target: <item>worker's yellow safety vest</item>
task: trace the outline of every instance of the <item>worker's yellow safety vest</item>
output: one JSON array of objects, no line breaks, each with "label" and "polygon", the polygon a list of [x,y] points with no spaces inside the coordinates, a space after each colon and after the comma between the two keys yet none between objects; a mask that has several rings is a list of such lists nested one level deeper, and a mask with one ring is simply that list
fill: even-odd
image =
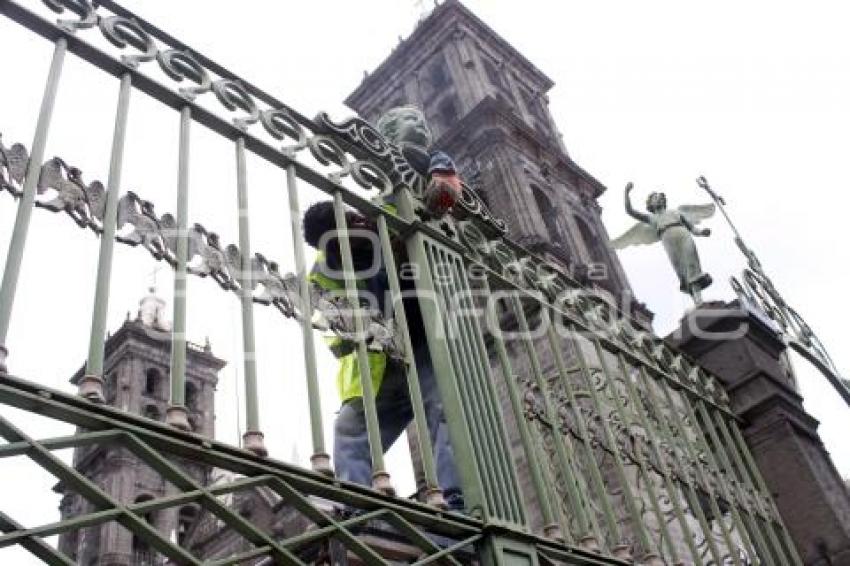
[{"label": "worker's yellow safety vest", "polygon": [[[330,332],[325,338],[326,343],[340,363],[340,367],[337,374],[337,386],[340,398],[343,402],[351,398],[362,397],[363,393],[360,370],[357,358],[357,345]],[[344,281],[328,277],[325,273],[323,268],[325,259],[323,251],[319,253],[307,280],[326,291],[340,291],[345,289]],[[387,364],[387,357],[385,353],[371,351],[368,355],[373,391],[377,394],[383,380]],[[358,281],[358,286],[362,285],[362,281]]]}]

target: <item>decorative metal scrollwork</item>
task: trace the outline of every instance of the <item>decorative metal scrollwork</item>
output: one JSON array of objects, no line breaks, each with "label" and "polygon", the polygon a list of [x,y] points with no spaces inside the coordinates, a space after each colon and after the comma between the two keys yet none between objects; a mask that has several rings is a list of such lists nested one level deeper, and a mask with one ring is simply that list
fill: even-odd
[{"label": "decorative metal scrollwork", "polygon": [[23,183],[29,160],[29,154],[26,146],[20,143],[15,143],[10,148],[6,148],[2,142],[2,134],[0,134],[0,190],[6,190],[16,198],[22,195],[21,186]]},{"label": "decorative metal scrollwork", "polygon": [[770,279],[761,269],[761,264],[756,261],[742,272],[742,282],[733,276],[729,281],[740,300],[747,305],[758,308],[771,320],[776,324],[779,330],[788,342],[799,347],[819,362],[824,367],[837,376],[838,371],[827,351],[818,337],[798,312],[787,304]]},{"label": "decorative metal scrollwork", "polygon": [[154,211],[154,205],[149,201],[141,199],[135,192],[129,191],[118,201],[117,227],[119,231],[123,229],[128,225],[133,227],[131,231],[117,236],[117,241],[133,246],[141,245],[148,250],[155,259],[159,260],[163,258],[166,248],[161,231],[160,222]]},{"label": "decorative metal scrollwork", "polygon": [[90,227],[96,232],[100,232],[103,219],[106,201],[106,195],[105,190],[101,182],[96,180],[87,185],[83,182],[81,171],[75,167],[70,167],[61,158],[55,157],[46,162],[41,169],[37,185],[37,191],[40,196],[51,190],[56,192],[52,199],[36,200],[35,205],[54,212],[65,211],[81,228]]},{"label": "decorative metal scrollwork", "polygon": [[206,70],[188,51],[181,51],[174,49],[157,52],[156,58],[163,72],[175,81],[180,82],[187,79],[198,86],[180,88],[179,93],[189,99],[193,99],[198,95],[209,91],[212,86],[212,82]]},{"label": "decorative metal scrollwork", "polygon": [[92,4],[86,0],[42,0],[45,5],[53,11],[59,14],[63,13],[67,9],[75,14],[80,18],[77,20],[61,19],[57,20],[57,24],[64,29],[73,33],[79,29],[90,28],[97,24],[98,17]]},{"label": "decorative metal scrollwork", "polygon": [[153,61],[156,57],[158,49],[155,42],[137,22],[129,19],[117,16],[112,16],[99,19],[98,24],[102,33],[107,40],[118,48],[124,50],[128,45],[140,50],[141,54],[133,55],[121,54],[121,61],[133,68],[138,67],[139,63]]},{"label": "decorative metal scrollwork", "polygon": [[222,79],[212,83],[212,89],[216,97],[224,107],[231,111],[239,109],[247,113],[248,117],[242,117],[234,118],[233,122],[239,128],[243,130],[247,130],[248,126],[257,122],[260,118],[260,112],[254,100],[243,86],[239,82],[227,79]]},{"label": "decorative metal scrollwork", "polygon": [[788,305],[764,270],[762,265],[755,253],[744,241],[725,209],[725,200],[712,189],[704,176],[697,179],[697,184],[708,193],[723,213],[735,236],[734,242],[747,260],[747,267],[743,270],[741,280],[734,276],[730,278],[730,283],[743,307],[761,313],[774,323],[778,332],[788,344],[820,370],[848,405],[850,405],[850,384],[842,378],[823,344],[798,312]]},{"label": "decorative metal scrollwork", "polygon": [[[187,231],[188,245],[187,272],[200,277],[211,277],[223,290],[240,292],[246,289],[255,303],[273,306],[286,317],[303,320],[310,309],[302,303],[296,274],[280,274],[278,263],[257,252],[246,261],[240,249],[234,243],[223,247],[217,234],[196,223]],[[99,180],[84,183],[82,172],[57,156],[46,161],[39,170],[36,206],[54,212],[65,212],[79,226],[102,234],[107,191]],[[132,246],[142,246],[155,258],[176,266],[175,254],[180,233],[175,217],[171,213],[157,214],[153,203],[140,197],[136,192],[129,191],[118,200],[116,241]],[[355,310],[345,297],[329,297],[320,293],[310,293],[311,310],[318,311],[321,322],[313,325],[320,329],[332,331],[344,339],[354,341],[365,338],[371,350],[384,352],[395,358],[404,359],[404,350],[393,320],[387,320],[380,312],[370,312],[367,321],[365,335],[356,335],[353,314]],[[28,158],[26,147],[15,143],[10,150],[0,143],[0,185],[16,198],[20,195],[19,185],[24,181]],[[362,182],[379,185],[387,179],[367,165],[349,164],[348,170]]]}]

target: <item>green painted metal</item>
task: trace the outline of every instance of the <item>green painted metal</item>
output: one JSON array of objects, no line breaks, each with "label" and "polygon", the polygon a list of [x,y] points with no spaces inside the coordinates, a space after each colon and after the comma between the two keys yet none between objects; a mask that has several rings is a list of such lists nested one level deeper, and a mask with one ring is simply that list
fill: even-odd
[{"label": "green painted metal", "polygon": [[487,463],[481,467],[491,484],[495,506],[500,514],[492,518],[524,524],[525,519],[513,462],[505,441],[504,425],[500,410],[494,397],[489,376],[490,370],[485,347],[479,342],[482,338],[482,332],[475,319],[467,313],[475,312],[475,306],[471,302],[471,291],[461,275],[462,263],[460,257],[432,242],[430,248],[432,269],[443,266],[437,278],[438,290],[449,326],[448,342],[450,349],[454,351],[456,367],[458,366],[468,393],[461,398],[467,405],[467,414],[478,416],[471,424],[477,425],[483,453]]},{"label": "green painted metal", "polygon": [[[716,459],[705,432],[698,419],[691,403],[683,403],[689,420],[694,425],[692,428],[695,432],[696,443],[698,448],[708,461],[708,473],[718,479],[718,492],[727,502],[733,522],[741,538],[747,552],[752,556],[758,556],[740,513],[739,506],[729,488],[726,475]],[[700,400],[694,400],[693,405],[701,406]]]},{"label": "green painted metal", "polygon": [[433,276],[434,286],[434,295],[430,298],[435,304],[431,307],[442,312],[445,326],[439,329],[443,334],[442,342],[447,346],[454,372],[458,379],[458,399],[462,406],[470,424],[470,430],[473,440],[473,454],[479,463],[479,472],[487,500],[490,506],[489,516],[504,517],[508,513],[498,492],[503,486],[497,486],[497,470],[493,462],[494,454],[492,440],[488,441],[485,434],[481,434],[481,429],[492,425],[485,413],[481,414],[479,404],[475,402],[469,392],[476,377],[472,372],[468,353],[464,351],[464,344],[459,342],[464,333],[459,329],[455,314],[448,302],[447,296],[454,296],[453,292],[447,288],[444,275],[437,271],[437,265],[441,264],[436,256],[432,241],[425,248],[427,252],[427,261],[432,273],[437,273]]},{"label": "green painted metal", "polygon": [[[675,563],[679,561],[678,552],[674,544],[663,513],[660,508],[659,502],[660,498],[655,486],[654,481],[649,472],[646,460],[638,455],[636,462],[639,474],[643,477],[645,486],[649,494],[650,505],[657,521],[662,539],[666,544],[671,561]],[[606,390],[607,398],[613,401],[614,408],[620,423],[627,431],[633,423],[624,406],[620,391],[617,386],[616,376],[612,372],[606,359],[610,354],[601,347],[598,340],[592,340],[596,352],[598,361],[608,383]],[[659,557],[663,555],[662,549],[655,540],[650,539],[652,545],[644,548],[647,553],[653,553]],[[624,382],[630,379],[626,372],[622,372],[621,376]]]},{"label": "green painted metal", "polygon": [[170,379],[171,383],[170,394],[170,406],[184,408],[185,400],[186,339],[186,321],[188,241],[189,175],[191,109],[187,105],[180,112],[180,120],[178,158],[178,173],[176,219],[176,263],[174,273],[174,285]]},{"label": "green painted metal", "polygon": [[[472,514],[478,517],[491,515],[492,511],[480,468],[481,459],[476,456],[479,446],[473,440],[464,407],[461,401],[456,374],[444,333],[446,328],[445,313],[437,307],[437,293],[425,248],[424,236],[420,233],[413,233],[406,241],[406,249],[411,262],[419,267],[419,276],[416,282],[417,296],[424,323],[428,348],[442,400],[451,444],[454,450],[456,463],[462,484],[465,501]],[[399,197],[399,212],[404,217],[412,215],[412,200],[407,189],[401,189]]]},{"label": "green painted metal", "polygon": [[245,139],[240,137],[235,142],[238,230],[239,247],[241,252],[240,289],[239,293],[241,314],[245,388],[246,428],[248,433],[260,433],[258,398],[257,371],[252,292],[254,287],[250,238],[250,229],[245,148]]},{"label": "green painted metal", "polygon": [[[706,492],[713,517],[718,518],[723,516],[718,503],[718,498],[712,487],[712,483],[709,478],[709,471],[705,470],[701,457],[705,447],[698,442],[692,441],[688,433],[692,431],[696,433],[696,424],[692,419],[688,421],[695,426],[687,427],[678,411],[678,406],[674,401],[671,389],[666,380],[659,380],[666,404],[670,409],[667,414],[672,415],[674,424],[677,432],[676,436],[683,442],[688,454],[688,460],[693,466],[699,478],[699,484]],[[730,551],[731,557],[736,566],[743,566],[739,556],[731,550],[735,548],[729,529],[723,521],[717,520],[726,546]],[[687,402],[683,403],[687,407]]]},{"label": "green painted metal", "polygon": [[[623,543],[622,536],[611,502],[611,498],[607,490],[599,464],[593,454],[593,446],[587,422],[581,411],[577,396],[569,377],[555,329],[551,326],[547,331],[547,338],[569,405],[574,408],[576,421],[583,450],[583,455],[576,449],[576,454],[583,458],[590,472],[590,482],[595,492],[596,498],[602,508],[604,522],[608,535],[607,540],[609,549]],[[599,542],[606,542],[602,538]],[[556,317],[559,315],[553,312]]]},{"label": "green painted metal", "polygon": [[[602,405],[581,345],[581,339],[572,327],[570,334],[576,357],[581,368],[580,374],[595,411],[600,417],[600,423],[608,443],[612,449],[611,453],[614,459],[617,478],[625,495],[624,501],[632,520],[632,525],[640,545],[646,553],[655,550],[636,504],[636,498],[626,475],[622,456],[617,448],[618,444],[607,418],[605,418]],[[593,345],[596,349],[600,364],[602,364],[602,355],[598,342],[593,340]],[[606,376],[607,386],[611,387],[612,381],[604,366],[601,369]]]},{"label": "green painted metal", "polygon": [[[21,542],[21,546],[50,566],[74,566],[76,563],[44,541],[39,538],[33,536],[24,538]],[[0,511],[0,531],[4,532],[19,531],[24,527],[5,514]]]},{"label": "green painted metal", "polygon": [[299,297],[302,307],[302,315],[300,319],[303,345],[310,425],[313,454],[311,461],[315,470],[332,473],[328,463],[330,459],[326,451],[322,419],[321,399],[319,389],[314,338],[312,323],[313,314],[304,249],[301,212],[298,195],[298,185],[295,167],[290,165],[286,167],[286,185],[289,207],[289,221],[294,253]]},{"label": "green painted metal", "polygon": [[413,413],[418,446],[427,488],[429,490],[438,490],[439,486],[434,459],[433,448],[428,428],[423,399],[416,365],[413,355],[413,346],[409,333],[407,319],[402,301],[403,299],[388,226],[384,216],[379,216],[376,222],[382,250],[382,256],[389,284],[392,299],[393,311],[397,325],[397,331],[401,333],[403,345],[405,352],[406,374]]},{"label": "green painted metal", "polygon": [[177,564],[201,564],[198,560],[182,548],[169,542],[165,537],[143,519],[127,510],[125,506],[108,495],[91,480],[74,469],[67,466],[61,460],[28,436],[4,418],[0,416],[0,436],[11,442],[29,442],[33,448],[28,455],[31,459],[82,495],[97,509],[102,510],[113,508],[119,510],[118,522],[120,523]]},{"label": "green painted metal", "polygon": [[[733,467],[722,440],[718,434],[715,425],[703,403],[697,401],[697,414],[702,419],[700,427],[705,435],[707,431],[716,464],[720,466],[726,481],[726,492],[732,503],[738,510],[740,520],[744,525],[751,549],[757,555],[765,559],[772,554],[762,535],[756,514],[758,509],[750,509],[746,503],[746,497],[742,490],[739,481],[736,477],[736,471]],[[781,565],[788,565],[786,558],[782,553],[774,557]]]},{"label": "green painted metal", "polygon": [[[656,395],[654,384],[662,378],[651,379],[644,366],[638,366],[638,373],[643,385],[642,390],[647,394],[651,408],[655,413],[653,421],[659,424],[656,430],[660,432],[663,444],[669,447],[669,453],[674,460],[679,471],[678,476],[679,483],[684,485],[685,494],[688,500],[689,509],[697,519],[703,533],[709,533],[711,529],[704,511],[699,502],[697,487],[684,461],[694,462],[695,455],[690,451],[690,446],[682,441],[685,445],[685,454],[682,454],[677,445],[677,439],[681,439],[683,433],[678,427],[678,422],[673,426],[668,419],[667,414],[662,408],[667,407],[669,411],[673,412],[675,407]],[[713,537],[707,537],[707,545],[714,563],[719,564],[723,563],[722,555]],[[660,383],[657,387],[664,387]]]},{"label": "green painted metal", "polygon": [[[436,546],[422,542],[426,532],[468,540],[481,530],[481,524],[464,517],[443,517],[427,507],[379,495],[355,486],[342,486],[326,477],[262,458],[170,428],[160,424],[104,407],[100,408],[58,392],[46,395],[44,389],[7,377],[0,384],[0,402],[87,427],[95,432],[85,434],[81,443],[88,443],[96,438],[123,446],[178,489],[178,493],[123,507],[103,498],[99,488],[48,452],[68,446],[68,439],[55,439],[42,443],[25,436],[3,420],[0,424],[0,435],[16,445],[28,444],[28,455],[64,482],[98,504],[93,512],[50,526],[12,532],[0,538],[0,548],[19,542],[28,544],[30,540],[111,520],[117,520],[135,533],[139,533],[137,523],[145,513],[195,501],[257,546],[254,555],[276,554],[278,563],[297,563],[288,551],[306,542],[334,537],[342,540],[349,549],[369,564],[387,564],[388,560],[378,555],[347,527],[381,515],[391,514],[387,517],[421,544],[425,556],[437,551]],[[272,540],[214,497],[256,486],[267,486],[316,524],[320,529],[282,541]],[[174,455],[250,476],[206,489],[170,460]],[[308,496],[345,501],[348,505],[377,509],[351,521],[337,521],[313,505]],[[199,563],[179,554],[180,548],[162,538],[156,548],[179,563]],[[440,557],[446,557],[445,548],[439,548]],[[449,553],[460,550],[463,546],[455,546]]]},{"label": "green painted metal", "polygon": [[[555,539],[561,535],[569,540],[573,538],[566,519],[560,512],[557,522],[553,510],[553,503],[556,497],[551,477],[548,481],[541,466],[543,455],[535,437],[530,432],[528,424],[515,380],[515,376],[505,344],[499,332],[493,331],[491,333],[513,411],[514,417],[528,465],[533,487],[540,507],[544,525],[544,532],[550,531]],[[487,296],[487,308],[488,324],[491,329],[499,329],[499,318],[494,301],[489,298],[492,294],[489,285],[484,280],[483,289]]]},{"label": "green painted metal", "polygon": [[[658,470],[662,476],[667,493],[668,500],[672,503],[675,515],[684,536],[684,541],[690,552],[692,561],[698,566],[704,565],[701,555],[695,544],[695,535],[685,517],[685,511],[678,496],[678,491],[671,476],[671,472],[665,460],[660,443],[664,436],[654,425],[640,405],[640,401],[632,375],[624,358],[621,353],[617,355],[620,370],[624,378],[628,400],[632,409],[632,414],[637,416],[648,437],[648,443],[657,464]],[[676,551],[672,549],[671,554],[675,555]]]},{"label": "green painted metal", "polygon": [[562,435],[558,429],[559,425],[559,419],[553,407],[549,391],[534,344],[529,338],[530,332],[524,308],[520,300],[513,297],[511,314],[516,318],[520,332],[523,336],[522,341],[526,354],[531,366],[533,378],[542,399],[546,418],[551,425],[557,459],[563,475],[567,492],[577,524],[578,531],[575,538],[580,539],[593,535],[598,536],[592,530],[587,514],[588,506],[579,492],[578,472],[574,467],[571,457],[565,446],[566,435]]},{"label": "green painted metal", "polygon": [[[93,504],[91,511],[62,521],[26,528],[0,512],[0,548],[18,544],[49,564],[70,564],[66,557],[42,542],[43,537],[116,520],[180,565],[202,563],[144,521],[144,513],[195,502],[254,545],[249,551],[210,562],[228,565],[265,556],[277,563],[301,563],[295,552],[306,545],[335,538],[367,565],[390,563],[357,534],[370,518],[387,523],[422,551],[421,565],[440,560],[456,565],[474,542],[476,560],[485,564],[619,564],[610,554],[624,544],[623,532],[634,531],[643,550],[675,562],[679,557],[658,501],[668,496],[694,564],[729,560],[742,565],[735,551],[738,537],[748,554],[785,565],[801,563],[728,408],[711,398],[711,390],[689,382],[677,368],[664,368],[614,332],[587,333],[596,322],[574,303],[560,309],[521,287],[512,270],[523,262],[484,262],[460,242],[454,229],[463,223],[449,217],[441,224],[419,214],[411,186],[393,180],[399,215],[391,214],[342,186],[342,177],[354,178],[364,189],[383,180],[358,168],[365,163],[376,167],[378,147],[358,130],[338,146],[320,119],[307,119],[198,54],[197,67],[246,90],[237,107],[250,114],[257,98],[278,112],[273,119],[264,111],[233,123],[195,103],[193,95],[213,92],[225,106],[234,102],[233,93],[209,85],[186,64],[177,71],[197,86],[174,92],[145,76],[130,59],[122,63],[80,37],[98,18],[86,20],[84,2],[74,6],[81,22],[56,25],[33,15],[13,1],[0,2],[0,12],[56,43],[0,294],[0,344],[5,344],[35,189],[65,50],[71,51],[121,79],[86,373],[99,376],[103,371],[103,347],[126,121],[131,86],[180,111],[174,323],[172,350],[171,408],[185,413],[187,229],[188,219],[189,129],[194,120],[235,142],[241,267],[238,279],[242,316],[248,432],[259,432],[253,314],[253,287],[247,194],[246,150],[253,152],[286,171],[306,372],[314,471],[330,471],[324,443],[310,297],[301,231],[298,180],[332,195],[345,273],[345,291],[352,305],[359,304],[345,216],[346,204],[375,219],[394,301],[400,307],[400,291],[391,236],[404,240],[410,262],[420,270],[417,288],[430,352],[471,517],[449,514],[284,464],[6,376],[0,377],[0,402],[75,425],[78,434],[35,441],[0,417],[0,434],[10,442],[0,447],[0,458],[27,455]],[[144,503],[122,505],[50,450],[109,444],[127,448],[179,491]],[[543,403],[541,426],[552,427],[551,455],[542,444],[548,437],[528,425],[507,347],[499,335],[486,342],[481,317],[496,321],[499,315],[490,300],[483,316],[473,290],[489,294],[492,287],[515,290],[513,313],[524,337],[520,339]],[[260,486],[271,489],[318,527],[285,540],[273,539],[216,498],[223,494]],[[495,366],[500,367],[549,540],[529,531],[528,504],[523,500],[495,383]],[[437,479],[404,309],[397,308],[397,329],[406,348],[409,387],[427,486],[435,491]],[[376,488],[389,492],[365,340],[356,341]],[[570,334],[563,343],[551,325],[545,333],[559,375],[544,376],[541,342],[528,336],[528,322],[520,295],[543,314],[569,321]],[[176,457],[248,476],[222,486],[204,487],[173,462]],[[645,429],[650,455],[620,446],[610,418]],[[664,546],[658,549],[637,507],[641,479]],[[359,509],[364,515],[343,522],[315,507],[315,497]],[[578,399],[588,397],[607,442],[595,443]],[[280,150],[248,132],[252,123],[261,123],[274,138],[292,137],[297,143]],[[606,381],[597,391],[581,344],[591,343]],[[322,164],[341,169],[329,174],[299,162],[297,153],[307,148]],[[724,556],[713,536],[702,498],[719,524],[730,557]],[[594,554],[558,540],[558,531],[571,543],[584,544],[590,534],[610,555]],[[606,482],[619,484],[628,517],[618,517]],[[574,346],[579,372],[566,367],[562,354],[565,344]],[[159,41],[171,45],[174,40],[142,20],[139,25]],[[564,480],[567,504],[556,502],[555,468]],[[133,15],[109,0],[98,4],[131,21]],[[498,234],[494,243],[521,255],[528,253]],[[707,557],[693,541],[700,529],[706,535]],[[625,459],[634,459],[638,486],[626,472]],[[355,331],[363,336],[363,312],[354,310]],[[573,408],[578,432],[560,421]],[[622,374],[625,390],[616,388],[612,358]],[[483,267],[484,281],[468,276],[471,265]],[[686,520],[688,510],[698,519],[699,530]],[[445,544],[436,542],[436,535],[454,537]],[[168,57],[156,48],[159,65]],[[575,387],[573,376],[583,381],[583,389]],[[727,507],[733,524],[722,520]],[[641,394],[654,406],[642,407]],[[293,121],[283,129],[277,119]],[[554,395],[560,382],[565,395]],[[196,57],[182,45],[185,57]],[[656,487],[654,473],[664,481]]]},{"label": "green painted metal", "polygon": [[96,284],[86,374],[99,377],[103,376],[103,361],[112,264],[118,205],[127,121],[131,91],[131,76],[128,72],[121,78],[111,152],[109,173],[106,196],[106,203],[102,225],[103,229],[100,242]]},{"label": "green painted metal", "polygon": [[748,473],[747,474],[756,487],[756,493],[769,502],[772,519],[775,529],[771,529],[768,523],[768,528],[773,531],[778,531],[786,553],[791,559],[792,563],[796,566],[802,566],[802,561],[786,527],[782,521],[781,516],[775,502],[771,497],[768,489],[751,453],[744,440],[740,430],[734,421],[729,425],[737,449],[736,453],[743,456],[743,462]]},{"label": "green painted metal", "polygon": [[37,122],[21,198],[18,206],[12,235],[7,254],[0,291],[0,370],[5,370],[6,344],[15,295],[36,192],[36,187],[44,157],[45,147],[58,89],[64,58],[67,48],[67,39],[61,38],[56,41]]},{"label": "green painted metal", "polygon": [[[790,564],[772,528],[764,528],[770,519],[767,513],[763,508],[761,498],[756,494],[754,486],[749,482],[740,454],[738,454],[731,437],[726,427],[724,417],[714,412],[714,422],[710,423],[710,417],[705,412],[710,424],[705,424],[720,431],[720,438],[717,438],[717,445],[723,455],[727,469],[734,470],[735,480],[733,486],[737,489],[739,501],[745,502],[749,501],[747,489],[755,501],[755,509],[746,505],[746,512],[753,530],[751,535],[761,550],[763,556],[773,556],[774,560],[782,564]],[[716,430],[713,436],[717,437]]]},{"label": "green painted metal", "polygon": [[[371,456],[373,475],[373,481],[382,477],[388,478],[384,462],[383,451],[375,399],[376,392],[373,387],[367,347],[364,339],[360,338],[357,344],[357,358],[363,392],[362,397]],[[360,306],[350,243],[348,233],[348,226],[345,207],[341,192],[335,192],[334,197],[334,209],[336,224],[336,235],[338,239],[343,265],[346,296],[352,309],[356,333],[360,337],[364,336],[363,312]]]}]

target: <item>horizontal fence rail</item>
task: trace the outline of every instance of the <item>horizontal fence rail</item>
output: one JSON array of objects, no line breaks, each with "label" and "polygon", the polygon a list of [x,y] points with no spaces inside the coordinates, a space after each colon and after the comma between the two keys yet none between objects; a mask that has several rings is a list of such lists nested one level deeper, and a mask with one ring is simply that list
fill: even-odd
[{"label": "horizontal fence rail", "polygon": [[[0,459],[25,456],[59,480],[60,518],[29,527],[0,511],[0,549],[17,545],[48,564],[84,563],[78,549],[106,540],[130,540],[135,564],[317,563],[348,558],[370,564],[441,562],[503,564],[518,556],[527,564],[801,564],[716,378],[622,313],[607,292],[584,288],[561,266],[541,259],[508,238],[505,225],[466,184],[448,216],[434,219],[425,200],[428,180],[411,165],[408,154],[359,117],[337,122],[323,112],[311,120],[113,2],[80,0],[0,1],[0,13],[55,45],[32,144],[0,139],[0,189],[17,208],[0,291],[0,404],[76,427],[73,434],[40,439],[0,410]],[[74,396],[13,376],[16,353],[7,351],[7,337],[33,208],[62,214],[100,240],[87,361]],[[117,385],[104,376],[107,320],[115,242],[146,250],[173,268],[173,327],[160,329],[170,357],[164,422],[111,407]],[[238,448],[194,432],[191,360],[210,353],[186,341],[189,275],[209,279],[238,298],[243,357],[245,430]],[[309,470],[271,459],[261,424],[254,305],[268,306],[300,327],[311,449]],[[118,94],[106,182],[101,171],[81,171],[69,147],[59,156],[44,155],[67,51],[117,79]],[[344,344],[361,377],[364,434],[368,439],[371,486],[339,480],[325,440],[316,330]],[[122,174],[133,96],[140,90],[173,112],[178,139],[174,203],[153,203]],[[231,143],[236,178],[225,181],[235,198],[238,243],[225,243],[211,224],[192,217],[191,201],[199,192],[189,176],[197,123]],[[388,442],[371,375],[375,353],[399,367],[409,401],[413,457],[422,479],[421,503],[397,496],[384,456]],[[302,226],[304,189],[322,192],[332,204],[341,261],[340,288],[331,294],[312,283]],[[251,154],[274,166],[287,202],[292,250],[255,250],[248,201],[258,194],[247,161]],[[126,500],[86,468],[107,449],[169,484],[166,493]],[[387,281],[388,309],[364,306],[352,248],[358,235],[348,218],[353,211],[367,220]],[[437,439],[430,419],[423,367],[433,371],[461,484],[464,508],[446,511],[451,499],[440,484]],[[425,331],[409,324],[407,268],[417,272],[412,284]],[[247,510],[264,501],[280,520],[273,529],[261,526]],[[71,463],[54,452],[74,448]],[[60,534],[58,547],[45,539]],[[291,271],[282,263],[291,251]]]}]

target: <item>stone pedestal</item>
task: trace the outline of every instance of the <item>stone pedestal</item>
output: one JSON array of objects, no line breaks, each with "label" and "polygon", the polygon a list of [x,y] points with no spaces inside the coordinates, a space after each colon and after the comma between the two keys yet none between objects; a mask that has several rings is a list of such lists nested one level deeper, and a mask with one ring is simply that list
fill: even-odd
[{"label": "stone pedestal", "polygon": [[702,366],[716,375],[727,391],[733,411],[743,419],[742,432],[802,558],[807,565],[850,566],[850,492],[835,468],[817,433],[818,421],[804,411],[785,352],[785,346],[771,321],[759,312],[744,309],[736,302],[728,304],[720,303],[707,304],[686,314],[679,329],[666,339],[669,343],[690,355]]}]

